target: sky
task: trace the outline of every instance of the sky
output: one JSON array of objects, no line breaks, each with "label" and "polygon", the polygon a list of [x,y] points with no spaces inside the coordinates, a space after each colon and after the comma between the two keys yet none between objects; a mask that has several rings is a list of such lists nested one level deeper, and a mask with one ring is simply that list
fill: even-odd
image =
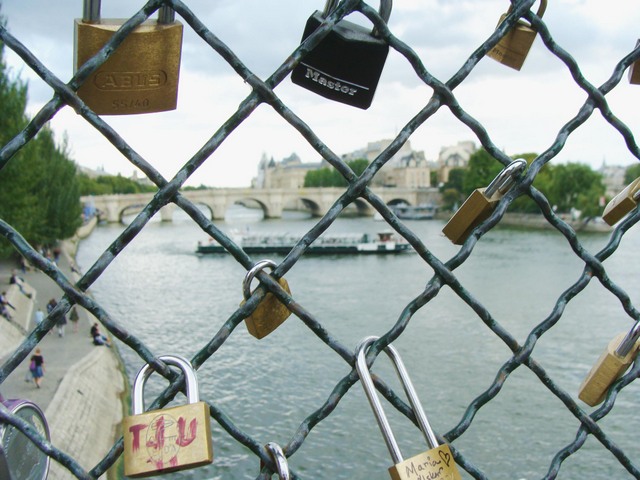
[{"label": "sky", "polygon": [[[578,112],[588,96],[574,83],[566,66],[547,49],[538,37],[519,73],[485,56],[454,93],[460,105],[486,128],[493,142],[509,155],[528,152],[541,153],[552,145],[560,128]],[[250,92],[249,86],[183,20],[184,32],[177,110],[168,112],[130,116],[101,117],[168,180],[175,174],[236,110]],[[368,142],[393,138],[424,106],[434,92],[416,76],[407,59],[391,48],[371,108],[363,110],[327,100],[284,79],[275,89],[276,95],[338,155],[364,148]],[[428,71],[445,83],[489,36],[511,3],[507,0],[395,0],[388,25],[391,31],[418,54]],[[267,79],[299,44],[308,16],[324,7],[323,1],[297,0],[183,0],[187,7],[261,79]],[[640,7],[632,0],[550,0],[543,18],[556,42],[575,58],[587,80],[598,87],[610,77],[616,64],[634,49],[639,36]],[[278,160],[295,153],[305,162],[316,162],[321,158],[302,136],[264,103],[195,171],[185,184],[224,187],[248,187],[263,154]],[[73,20],[82,15],[82,0],[1,0],[0,15],[5,17],[7,28],[66,84],[73,75]],[[72,159],[83,166],[129,177],[137,169],[70,107],[64,107],[50,122],[58,140],[67,135]],[[553,163],[582,162],[596,169],[603,164],[628,166],[637,161],[621,137],[596,110],[587,123],[573,133]],[[428,160],[436,160],[440,149],[468,139],[480,144],[474,133],[443,107],[409,138],[414,150],[423,150]],[[606,97],[612,112],[634,132],[640,131],[640,85],[630,85],[625,74],[619,85]],[[18,56],[5,47],[5,59],[13,74],[28,83],[28,115],[34,115],[53,95],[53,90],[30,70]],[[127,18],[144,6],[144,0],[104,0],[101,16]],[[356,11],[347,20],[366,25],[371,23]],[[380,3],[369,2],[375,9]]]}]

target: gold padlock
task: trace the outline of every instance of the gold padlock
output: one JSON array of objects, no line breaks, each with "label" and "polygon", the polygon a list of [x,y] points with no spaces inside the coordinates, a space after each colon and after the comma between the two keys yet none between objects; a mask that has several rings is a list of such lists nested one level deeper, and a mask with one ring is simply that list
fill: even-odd
[{"label": "gold padlock", "polygon": [[[147,20],[132,31],[113,53],[79,88],[77,92],[80,97],[95,113],[103,115],[124,115],[176,110],[183,27],[181,23],[175,20],[175,12],[165,5],[159,9],[158,20]],[[84,0],[83,19],[74,19],[74,72],[88,60],[95,55],[123,24],[127,19],[100,19],[100,0]]]},{"label": "gold padlock", "polygon": [[[640,84],[640,60],[636,60],[630,67],[628,74],[629,84]],[[640,44],[640,40],[638,40],[636,44],[637,49]]]},{"label": "gold padlock", "polygon": [[[291,313],[286,306],[279,301],[271,292],[268,292],[250,316],[245,319],[245,322],[248,332],[259,340],[272,332],[289,317]],[[258,272],[267,267],[274,269],[277,265],[271,260],[263,260],[256,263],[247,273],[243,282],[243,294],[245,299],[240,304],[241,307],[251,295],[250,285],[253,279]],[[288,283],[283,277],[278,280],[279,285],[289,294],[291,294]]]},{"label": "gold padlock", "polygon": [[149,364],[144,365],[138,373],[134,381],[132,399],[132,415],[124,418],[123,422],[124,440],[124,474],[129,477],[143,477],[187,469],[209,464],[213,461],[213,452],[211,436],[209,406],[204,402],[199,401],[198,383],[195,371],[187,359],[175,355],[159,356],[161,362],[178,367],[184,372],[187,397],[190,404],[143,413],[144,407],[144,384],[153,370]]},{"label": "gold padlock", "polygon": [[610,201],[605,208],[602,217],[606,223],[612,226],[625,216],[628,213],[636,207],[640,198],[640,177],[630,184]]},{"label": "gold padlock", "polygon": [[629,333],[619,335],[610,342],[606,349],[592,368],[579,388],[579,398],[590,406],[594,406],[602,402],[609,388],[628,368],[634,360],[640,348],[640,322],[638,322]]},{"label": "gold padlock", "polygon": [[527,166],[527,162],[523,159],[517,159],[512,162],[500,172],[486,188],[474,190],[452,217],[445,226],[442,231],[454,244],[461,245],[478,225],[489,217],[501,199],[513,185],[516,179]]},{"label": "gold padlock", "polygon": [[451,480],[462,480],[450,449],[447,444],[440,445],[429,423],[410,379],[398,352],[392,345],[388,345],[384,350],[392,361],[399,378],[402,384],[422,433],[430,449],[425,452],[404,460],[401,453],[379,399],[375,391],[375,387],[366,360],[366,350],[379,338],[373,336],[364,338],[357,346],[355,352],[356,358],[356,368],[366,395],[373,410],[380,429],[393,460],[394,465],[388,469],[392,480],[446,479]]},{"label": "gold padlock", "polygon": [[[520,19],[500,40],[486,55],[507,66],[520,71],[531,47],[536,37],[537,33],[531,26],[531,25]],[[541,2],[536,15],[541,18],[546,8],[547,0],[541,0]],[[512,10],[512,5],[508,11],[502,15],[498,23],[498,27],[501,25]]]}]

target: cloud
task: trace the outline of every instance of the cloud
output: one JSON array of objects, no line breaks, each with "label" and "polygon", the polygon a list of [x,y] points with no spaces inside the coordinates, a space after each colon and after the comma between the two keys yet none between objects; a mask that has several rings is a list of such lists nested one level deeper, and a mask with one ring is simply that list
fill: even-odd
[{"label": "cloud", "polygon": [[[587,97],[572,79],[567,67],[548,51],[538,37],[520,73],[510,69],[489,58],[483,58],[454,93],[461,107],[486,128],[492,141],[509,154],[544,151],[551,146],[563,125],[576,115]],[[233,113],[252,90],[231,67],[185,23],[178,110],[136,117],[103,117],[139,153],[168,179],[195,154]],[[338,155],[364,147],[368,142],[395,136],[427,103],[434,91],[420,80],[405,57],[391,49],[372,107],[365,111],[328,101],[295,85],[286,77],[274,93]],[[489,37],[510,4],[507,0],[404,0],[395,2],[388,27],[398,39],[410,46],[430,73],[444,83],[461,68],[469,56]],[[184,0],[189,9],[255,74],[266,80],[299,45],[304,25],[315,9],[322,10],[324,3],[293,0]],[[550,2],[543,18],[555,41],[575,58],[587,80],[598,86],[610,77],[616,64],[634,48],[638,37],[633,2],[584,0]],[[263,153],[278,159],[295,152],[305,161],[318,161],[318,155],[311,145],[271,107],[262,104],[196,171],[187,183],[220,186],[248,186]],[[53,4],[48,0],[4,0],[0,13],[6,17],[8,30],[28,47],[56,76],[67,83],[73,74],[73,18],[81,16],[80,6],[71,1]],[[620,136],[597,112],[569,138],[557,161],[583,161],[597,168],[602,162],[628,164],[636,161]],[[66,131],[77,163],[129,175],[135,168],[69,107],[65,107],[51,122],[59,137]],[[410,139],[413,148],[425,151],[427,158],[435,159],[441,147],[465,140],[478,141],[474,133],[444,106],[422,125]],[[640,101],[640,86],[629,85],[626,76],[607,98],[613,113],[635,131],[639,128],[635,105]],[[4,56],[14,72],[29,82],[29,112],[36,113],[54,92],[7,48]],[[128,17],[142,7],[144,1],[112,0],[103,3],[103,17]],[[367,25],[368,20],[355,11],[348,20]]]}]

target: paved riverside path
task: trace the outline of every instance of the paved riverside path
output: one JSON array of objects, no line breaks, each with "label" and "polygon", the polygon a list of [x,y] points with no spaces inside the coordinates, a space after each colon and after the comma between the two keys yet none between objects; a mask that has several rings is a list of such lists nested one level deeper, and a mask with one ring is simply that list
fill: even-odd
[{"label": "paved riverside path", "polygon": [[[124,383],[118,360],[112,349],[104,346],[94,346],[90,336],[90,326],[95,321],[89,313],[80,307],[76,307],[79,314],[78,329],[75,333],[73,323],[69,319],[63,336],[59,337],[56,327],[37,344],[44,358],[45,370],[40,389],[31,381],[26,381],[31,354],[11,374],[0,386],[0,393],[6,399],[18,398],[31,400],[43,410],[50,427],[51,441],[55,447],[69,454],[87,471],[97,464],[113,445],[117,427],[122,417],[122,406],[121,395],[124,389]],[[34,313],[39,306],[46,315],[46,304],[52,297],[58,301],[62,298],[63,293],[56,283],[43,273],[35,269],[18,273],[34,291],[32,309],[19,307],[15,312],[9,309],[16,322],[29,332],[34,328]],[[9,278],[14,267],[12,263],[0,262],[0,292],[9,288]],[[52,461],[49,476],[50,480],[75,478],[63,467]],[[70,280],[75,281],[70,268],[70,259],[63,253],[57,266]],[[4,347],[0,352],[0,362],[4,362],[14,350]],[[9,322],[0,316],[0,337]],[[13,298],[22,293],[13,292]]]}]

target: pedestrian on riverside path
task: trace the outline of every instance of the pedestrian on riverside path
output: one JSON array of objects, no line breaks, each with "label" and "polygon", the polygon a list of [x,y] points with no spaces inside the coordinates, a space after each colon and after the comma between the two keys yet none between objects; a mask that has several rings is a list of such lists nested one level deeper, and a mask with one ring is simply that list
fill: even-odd
[{"label": "pedestrian on riverside path", "polygon": [[24,284],[24,279],[18,276],[16,270],[13,270],[10,279],[10,284],[15,284],[23,294],[29,298],[32,298],[32,294],[25,291],[23,284]]},{"label": "pedestrian on riverside path", "polygon": [[34,321],[36,325],[36,327],[40,325],[43,321],[44,319],[44,313],[41,308],[42,307],[38,307],[38,308],[34,315]]},{"label": "pedestrian on riverside path", "polygon": [[72,324],[72,329],[73,333],[77,333],[78,331],[78,326],[79,316],[77,310],[77,305],[76,307],[75,305],[71,308],[69,317]]},{"label": "pedestrian on riverside path", "polygon": [[44,359],[41,353],[40,348],[36,348],[35,353],[31,358],[31,362],[30,369],[35,384],[37,388],[40,388],[40,384],[44,375],[45,368],[44,365]]},{"label": "pedestrian on riverside path", "polygon": [[7,306],[11,308],[15,311],[16,310],[14,306],[7,300],[5,291],[4,290],[0,296],[0,315],[4,316],[7,320],[11,321],[12,317],[8,310]]},{"label": "pedestrian on riverside path", "polygon": [[58,334],[59,337],[63,337],[65,333],[65,327],[67,323],[67,319],[65,314],[61,314],[56,323]]}]

